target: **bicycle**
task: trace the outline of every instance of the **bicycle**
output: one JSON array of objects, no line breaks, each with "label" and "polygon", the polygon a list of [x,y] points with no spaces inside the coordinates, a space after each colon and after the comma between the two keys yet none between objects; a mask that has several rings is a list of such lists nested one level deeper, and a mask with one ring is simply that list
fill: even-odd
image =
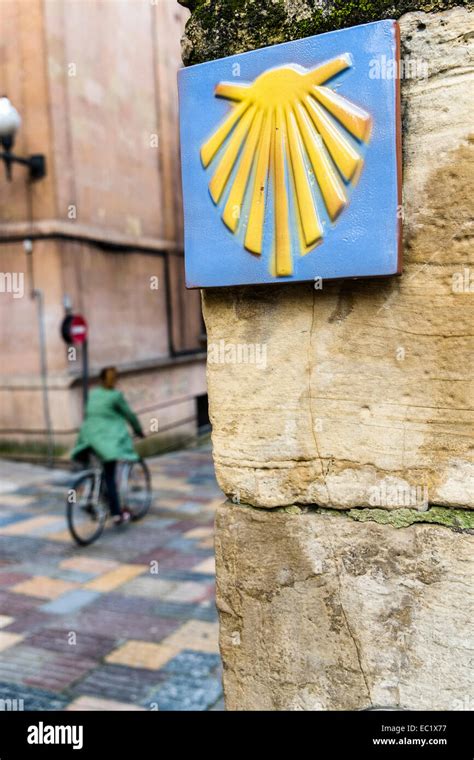
[{"label": "bicycle", "polygon": [[[74,541],[81,546],[86,546],[97,540],[103,532],[110,512],[102,467],[98,465],[84,471],[75,479],[68,493],[66,513],[68,527]],[[152,496],[150,472],[144,460],[140,459],[136,461],[119,463],[119,487],[120,503],[126,507],[130,513],[132,521],[136,521],[144,517],[150,508]]]}]

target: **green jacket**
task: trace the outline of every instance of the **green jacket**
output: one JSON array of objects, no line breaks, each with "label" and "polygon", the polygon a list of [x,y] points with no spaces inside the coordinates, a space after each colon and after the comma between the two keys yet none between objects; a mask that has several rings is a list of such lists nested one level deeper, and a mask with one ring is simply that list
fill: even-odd
[{"label": "green jacket", "polygon": [[135,451],[127,425],[129,423],[137,435],[144,435],[139,421],[128,405],[121,391],[99,387],[90,391],[87,404],[85,418],[80,430],[76,444],[71,454],[72,459],[80,459],[87,449],[91,449],[102,461],[125,460],[135,460],[139,458]]}]

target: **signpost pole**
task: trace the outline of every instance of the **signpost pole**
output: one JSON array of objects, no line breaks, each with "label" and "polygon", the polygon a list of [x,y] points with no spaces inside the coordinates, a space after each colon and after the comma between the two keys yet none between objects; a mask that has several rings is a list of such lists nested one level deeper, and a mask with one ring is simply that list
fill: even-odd
[{"label": "signpost pole", "polygon": [[83,341],[82,352],[82,365],[83,373],[82,377],[83,399],[83,417],[85,417],[86,408],[88,396],[88,376],[89,372],[88,361],[88,341],[87,339]]},{"label": "signpost pole", "polygon": [[88,328],[87,323],[83,316],[79,314],[72,314],[70,309],[68,309],[61,325],[61,335],[63,339],[68,346],[82,344],[82,395],[83,417],[85,417],[86,408],[88,396],[88,377],[89,373],[88,358]]}]

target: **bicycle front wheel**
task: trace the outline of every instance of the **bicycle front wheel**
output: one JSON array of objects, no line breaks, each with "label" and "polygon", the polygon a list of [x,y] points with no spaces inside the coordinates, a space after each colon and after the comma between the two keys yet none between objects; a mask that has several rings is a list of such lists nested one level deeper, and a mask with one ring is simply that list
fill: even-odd
[{"label": "bicycle front wheel", "polygon": [[135,462],[126,463],[124,475],[123,504],[130,511],[132,521],[140,520],[148,511],[150,507],[152,498],[151,491],[151,479],[148,467],[142,459]]},{"label": "bicycle front wheel", "polygon": [[107,517],[107,509],[101,498],[101,473],[90,471],[83,474],[75,480],[68,494],[66,514],[68,526],[71,534],[76,543],[81,546],[89,545],[97,539],[103,531]]}]

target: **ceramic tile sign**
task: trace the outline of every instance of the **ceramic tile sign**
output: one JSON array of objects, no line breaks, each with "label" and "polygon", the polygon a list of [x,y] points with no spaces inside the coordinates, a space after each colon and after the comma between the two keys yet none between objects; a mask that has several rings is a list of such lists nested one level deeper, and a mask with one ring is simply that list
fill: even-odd
[{"label": "ceramic tile sign", "polygon": [[381,21],[298,40],[190,67],[179,72],[180,121],[185,227],[186,287],[209,287],[395,275],[401,270],[400,129],[399,86],[399,36],[396,21]]}]

